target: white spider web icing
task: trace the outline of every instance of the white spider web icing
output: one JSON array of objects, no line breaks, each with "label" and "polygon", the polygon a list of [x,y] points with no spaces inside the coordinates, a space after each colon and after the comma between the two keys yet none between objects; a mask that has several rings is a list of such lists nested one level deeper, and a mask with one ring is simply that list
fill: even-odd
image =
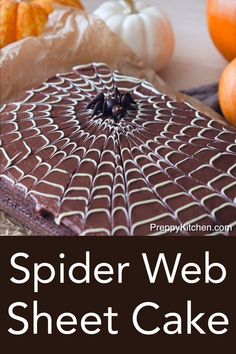
[{"label": "white spider web icing", "polygon": [[[113,73],[105,64],[94,64],[75,68],[73,72],[58,75],[35,89],[27,92],[23,101],[2,106],[0,116],[1,137],[0,148],[0,177],[12,183],[34,199],[38,210],[45,210],[52,213],[57,224],[63,223],[79,235],[143,235],[151,234],[150,223],[164,226],[189,224],[210,225],[227,225],[236,226],[236,130],[212,120],[186,103],[173,101],[166,95],[161,94],[145,81]],[[125,117],[116,125],[111,117],[104,119],[101,114],[94,117],[86,106],[95,95],[101,91],[109,98],[113,93],[116,86],[123,93],[128,91],[133,95],[138,107],[137,111],[128,111]]]}]

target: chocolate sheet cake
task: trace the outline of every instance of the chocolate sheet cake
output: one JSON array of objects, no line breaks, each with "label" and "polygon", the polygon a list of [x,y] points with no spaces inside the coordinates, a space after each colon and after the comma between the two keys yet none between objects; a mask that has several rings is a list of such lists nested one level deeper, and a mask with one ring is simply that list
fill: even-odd
[{"label": "chocolate sheet cake", "polygon": [[[77,67],[70,73],[60,74],[25,94],[21,101],[2,106],[0,116],[0,208],[38,234],[49,235],[152,235],[169,234],[168,227],[177,228],[173,235],[216,234],[236,235],[236,130],[213,120],[186,103],[176,101],[158,91],[148,82],[113,72],[104,64],[91,64]],[[197,232],[180,226],[198,225]],[[214,226],[229,226],[222,231]]]}]

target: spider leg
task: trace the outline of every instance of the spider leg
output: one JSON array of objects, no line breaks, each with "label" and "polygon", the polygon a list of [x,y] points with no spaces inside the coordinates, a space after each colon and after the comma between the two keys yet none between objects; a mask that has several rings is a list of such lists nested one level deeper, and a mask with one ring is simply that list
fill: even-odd
[{"label": "spider leg", "polygon": [[130,93],[126,93],[126,96],[129,102],[133,104],[137,104],[136,103],[135,101]]},{"label": "spider leg", "polygon": [[136,106],[136,102],[135,102],[130,94],[131,93],[125,93],[125,94],[121,96],[121,104],[126,107],[127,107],[131,104],[135,104]]},{"label": "spider leg", "polygon": [[97,115],[99,113],[101,113],[102,107],[102,103],[103,102],[99,101],[95,104],[94,110],[93,108],[92,116]]},{"label": "spider leg", "polygon": [[123,112],[119,114],[116,118],[116,122],[118,122],[125,116],[126,112]]},{"label": "spider leg", "polygon": [[120,120],[120,116],[115,116],[113,119],[115,123],[118,123]]},{"label": "spider leg", "polygon": [[119,100],[121,96],[119,89],[116,87],[115,86],[115,90],[114,94],[115,98]]},{"label": "spider leg", "polygon": [[122,98],[126,95],[125,94],[121,94],[119,101],[120,104],[124,106],[124,104],[122,103],[124,100],[124,98]]},{"label": "spider leg", "polygon": [[128,105],[130,101],[129,102],[129,97],[127,96],[127,92],[125,95],[124,93],[121,97],[121,102],[122,106],[127,107],[127,105]]},{"label": "spider leg", "polygon": [[106,100],[104,100],[102,109],[102,113],[105,117],[108,113],[107,103]]},{"label": "spider leg", "polygon": [[93,107],[97,104],[95,103],[102,102],[103,105],[104,99],[104,94],[101,92],[99,93],[87,104],[86,109],[94,108]]},{"label": "spider leg", "polygon": [[137,105],[132,103],[128,103],[126,107],[127,109],[132,110],[136,110],[137,109]]}]

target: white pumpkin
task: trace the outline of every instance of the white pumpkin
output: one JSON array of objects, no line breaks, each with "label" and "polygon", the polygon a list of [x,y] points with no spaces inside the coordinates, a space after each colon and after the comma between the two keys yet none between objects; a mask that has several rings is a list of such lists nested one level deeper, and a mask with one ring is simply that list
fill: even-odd
[{"label": "white pumpkin", "polygon": [[116,0],[103,3],[94,13],[103,20],[113,32],[117,33],[123,40],[143,61],[146,65],[152,68],[157,72],[164,68],[168,63],[172,56],[174,48],[174,37],[172,28],[167,16],[157,7],[148,5],[144,1],[124,0],[121,1]]}]

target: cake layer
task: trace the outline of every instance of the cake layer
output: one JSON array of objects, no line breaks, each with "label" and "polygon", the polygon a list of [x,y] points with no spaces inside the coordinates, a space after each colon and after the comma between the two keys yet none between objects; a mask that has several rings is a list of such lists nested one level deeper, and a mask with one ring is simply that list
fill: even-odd
[{"label": "cake layer", "polygon": [[[197,234],[222,234],[216,227],[222,225],[228,226],[223,235],[236,234],[236,130],[213,120],[186,103],[174,101],[145,81],[112,72],[104,63],[76,67],[72,73],[60,74],[44,83],[39,87],[27,92],[22,101],[2,106],[0,116],[1,137],[0,154],[0,184],[9,191],[9,206],[20,192],[24,206],[26,200],[31,202],[31,214],[47,220],[44,227],[48,234],[58,234],[60,227],[64,233],[82,235],[156,235],[168,233],[168,228],[177,229],[179,234],[190,235],[195,233],[189,229],[179,229],[184,225],[199,225]],[[119,95],[123,97],[126,93],[130,94],[135,105],[120,107],[123,101]],[[91,104],[99,94],[103,101],[96,106]],[[8,213],[17,216],[14,205],[8,208]],[[114,113],[113,104],[123,113],[118,116]],[[6,205],[1,195],[0,205]],[[28,224],[24,217],[21,222]],[[102,107],[106,101],[106,108]]]}]

